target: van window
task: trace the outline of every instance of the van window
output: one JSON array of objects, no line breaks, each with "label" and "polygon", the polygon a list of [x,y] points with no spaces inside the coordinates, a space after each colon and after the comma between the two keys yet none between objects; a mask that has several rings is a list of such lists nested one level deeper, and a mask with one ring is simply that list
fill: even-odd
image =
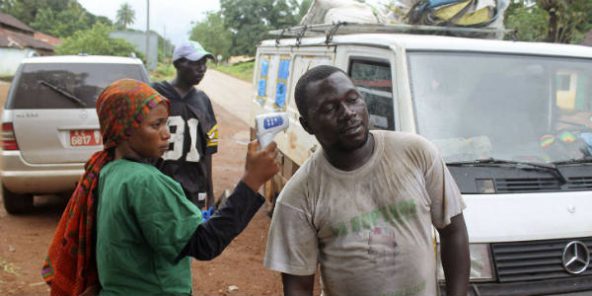
[{"label": "van window", "polygon": [[392,88],[391,70],[389,64],[385,62],[381,62],[362,60],[352,60],[350,65],[349,74],[354,84],[363,95],[364,95],[368,110],[370,119],[371,128],[376,129],[394,130],[394,114]]},{"label": "van window", "polygon": [[142,81],[148,81],[143,65],[133,64],[81,63],[33,63],[24,65],[15,79],[16,87],[7,107],[11,109],[58,109],[81,108],[95,108],[95,101],[102,90],[113,81],[124,78],[130,78]]}]

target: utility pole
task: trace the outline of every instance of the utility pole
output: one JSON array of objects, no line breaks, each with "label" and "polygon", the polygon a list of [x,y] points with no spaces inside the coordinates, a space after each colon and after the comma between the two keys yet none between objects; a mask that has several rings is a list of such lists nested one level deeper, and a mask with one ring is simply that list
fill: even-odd
[{"label": "utility pole", "polygon": [[164,56],[167,57],[168,57],[169,50],[168,48],[167,39],[166,24],[164,24],[163,27],[163,37],[164,41],[162,45],[164,52]]},{"label": "utility pole", "polygon": [[150,4],[149,6],[150,0],[146,0],[147,6],[146,18],[147,18],[146,26],[145,39],[145,57],[147,66],[149,66],[149,36],[150,24],[149,26],[150,20],[149,22],[150,16],[149,18],[150,12]]}]

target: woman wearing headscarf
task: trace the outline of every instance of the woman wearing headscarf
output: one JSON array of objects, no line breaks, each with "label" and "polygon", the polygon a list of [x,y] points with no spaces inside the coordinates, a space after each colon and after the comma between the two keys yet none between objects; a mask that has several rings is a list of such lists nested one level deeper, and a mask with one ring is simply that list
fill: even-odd
[{"label": "woman wearing headscarf", "polygon": [[264,199],[256,191],[280,169],[274,161],[277,153],[275,143],[260,151],[256,140],[249,144],[244,175],[222,208],[208,222],[202,222],[201,212],[186,198],[180,185],[150,164],[153,160],[160,157],[168,149],[169,131],[167,125],[169,106],[168,100],[144,83],[124,78],[109,85],[100,95],[96,104],[104,146],[103,150],[95,153],[85,165],[85,170],[60,220],[42,271],[44,279],[51,286],[51,295],[178,295],[192,294],[190,256],[202,260],[214,259],[243,230],[262,204]]}]

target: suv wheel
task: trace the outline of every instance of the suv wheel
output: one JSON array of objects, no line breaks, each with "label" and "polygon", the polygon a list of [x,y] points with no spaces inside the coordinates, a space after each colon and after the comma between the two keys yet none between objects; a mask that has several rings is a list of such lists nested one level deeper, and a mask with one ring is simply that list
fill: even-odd
[{"label": "suv wheel", "polygon": [[25,213],[33,209],[33,194],[22,194],[14,193],[6,189],[4,185],[2,185],[2,195],[4,206],[7,212],[11,214],[20,214]]}]

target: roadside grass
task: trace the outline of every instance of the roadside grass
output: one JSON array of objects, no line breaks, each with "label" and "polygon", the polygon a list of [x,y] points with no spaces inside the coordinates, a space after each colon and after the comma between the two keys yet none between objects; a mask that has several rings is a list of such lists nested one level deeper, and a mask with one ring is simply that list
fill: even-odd
[{"label": "roadside grass", "polygon": [[246,62],[238,63],[231,65],[225,65],[221,64],[217,65],[213,64],[214,63],[207,65],[211,68],[234,77],[250,83],[252,82],[252,78],[254,65],[255,61],[248,61]]},{"label": "roadside grass", "polygon": [[[216,64],[212,62],[208,62],[208,68],[219,71],[226,74],[250,83],[252,82],[252,78],[254,65],[255,61],[250,61],[246,62],[238,63],[232,65]],[[149,73],[150,77],[150,81],[154,82],[173,79],[176,73],[174,67],[171,63],[167,64],[163,63],[159,63],[155,69]]]},{"label": "roadside grass", "polygon": [[157,82],[165,80],[171,80],[175,75],[175,69],[172,63],[158,63],[156,69],[152,71],[149,73],[150,77],[150,81],[155,82]]}]

